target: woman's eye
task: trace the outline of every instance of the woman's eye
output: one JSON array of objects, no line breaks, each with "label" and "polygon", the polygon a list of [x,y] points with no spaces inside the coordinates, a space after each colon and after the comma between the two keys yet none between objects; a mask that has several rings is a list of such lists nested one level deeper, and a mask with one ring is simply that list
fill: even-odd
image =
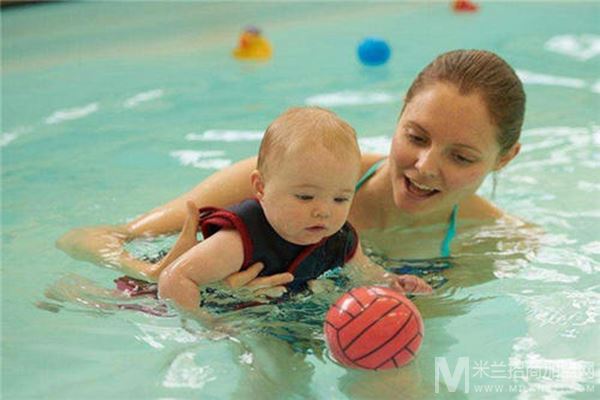
[{"label": "woman's eye", "polygon": [[414,134],[409,134],[407,135],[408,137],[410,142],[420,145],[426,144],[427,143],[427,139],[424,137]]},{"label": "woman's eye", "polygon": [[313,199],[315,197],[311,195],[297,194],[296,193],[295,197],[300,200],[304,201],[308,201]]},{"label": "woman's eye", "polygon": [[453,156],[455,160],[456,161],[461,164],[471,164],[475,161],[473,159],[463,156],[459,154],[456,154]]}]

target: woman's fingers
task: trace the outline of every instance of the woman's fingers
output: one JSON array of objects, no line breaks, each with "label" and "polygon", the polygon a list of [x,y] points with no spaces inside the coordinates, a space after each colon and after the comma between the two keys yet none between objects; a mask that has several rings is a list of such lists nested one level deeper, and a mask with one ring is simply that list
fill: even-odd
[{"label": "woman's fingers", "polygon": [[224,283],[231,288],[236,289],[245,286],[249,282],[256,278],[262,270],[264,266],[262,263],[259,262],[254,264],[248,268],[244,270],[230,275],[224,279]]},{"label": "woman's fingers", "polygon": [[253,290],[256,289],[265,289],[272,288],[284,285],[293,281],[295,277],[290,273],[280,273],[274,275],[256,278],[247,283],[247,287]]},{"label": "woman's fingers", "polygon": [[430,293],[434,290],[425,281],[420,278],[413,275],[401,275],[395,280],[394,285],[396,289],[401,289],[401,291],[411,293]]},{"label": "woman's fingers", "polygon": [[262,277],[257,277],[265,266],[259,262],[244,270],[233,274],[224,279],[225,284],[231,288],[235,289],[244,287],[252,291],[256,294],[264,294],[270,296],[272,295],[265,293],[271,289],[278,295],[271,297],[277,297],[285,291],[284,285],[293,281],[294,279],[293,275],[289,273],[283,273]]},{"label": "woman's fingers", "polygon": [[402,294],[406,294],[406,289],[405,291],[403,284],[398,280],[392,281],[391,288],[401,293]]}]

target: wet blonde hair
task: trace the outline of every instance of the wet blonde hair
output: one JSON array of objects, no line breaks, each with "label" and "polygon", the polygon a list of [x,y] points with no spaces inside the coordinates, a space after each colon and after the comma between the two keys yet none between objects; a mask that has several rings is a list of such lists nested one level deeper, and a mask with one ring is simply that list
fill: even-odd
[{"label": "wet blonde hair", "polygon": [[357,141],[355,130],[345,121],[331,111],[318,107],[295,107],[287,110],[276,118],[267,129],[261,143],[258,155],[257,168],[261,174],[267,175],[272,167],[285,159],[286,154],[296,150],[303,150],[313,148],[317,145],[321,145],[342,161],[347,162],[355,161],[360,164],[360,151]]}]

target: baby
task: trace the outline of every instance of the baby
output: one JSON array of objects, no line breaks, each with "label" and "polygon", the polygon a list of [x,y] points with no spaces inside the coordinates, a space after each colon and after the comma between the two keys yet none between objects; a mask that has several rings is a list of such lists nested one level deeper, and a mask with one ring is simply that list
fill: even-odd
[{"label": "baby", "polygon": [[[425,282],[414,276],[389,274],[382,268],[372,263],[362,252],[356,231],[346,220],[350,209],[361,167],[361,157],[354,129],[332,112],[317,107],[291,108],[278,117],[267,129],[260,147],[256,169],[250,178],[256,196],[226,209],[202,208],[199,215],[193,204],[188,204],[188,220],[177,242],[165,259],[171,260],[159,277],[159,297],[173,301],[183,309],[191,311],[198,309],[200,302],[200,286],[223,280],[232,273],[245,269],[259,261],[264,264],[261,276],[290,272],[295,280],[287,286],[291,290],[298,290],[329,269],[347,265],[351,273],[358,275],[367,282],[384,282],[401,291],[426,292],[432,290]],[[195,238],[198,223],[205,239],[198,243]]]}]

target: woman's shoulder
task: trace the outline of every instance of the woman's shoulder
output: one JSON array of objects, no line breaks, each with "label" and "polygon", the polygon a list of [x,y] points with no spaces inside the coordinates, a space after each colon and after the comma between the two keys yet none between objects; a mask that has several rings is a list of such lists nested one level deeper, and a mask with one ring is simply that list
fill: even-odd
[{"label": "woman's shoulder", "polygon": [[386,158],[386,156],[382,154],[376,153],[363,153],[361,157],[361,169],[362,173],[366,172],[367,170],[377,162],[382,159]]},{"label": "woman's shoulder", "polygon": [[536,253],[540,245],[540,239],[544,234],[543,228],[533,223],[511,214],[497,207],[487,200],[475,195],[460,204],[457,242],[453,243],[452,250],[454,257],[463,254],[480,254],[483,258],[475,258],[479,261],[486,259],[486,255],[491,254],[498,259],[503,258],[507,259],[526,258]]},{"label": "woman's shoulder", "polygon": [[510,214],[498,207],[488,200],[478,195],[474,194],[459,204],[458,217],[459,219],[473,222],[478,225],[479,224],[492,223],[502,221],[506,223],[510,223],[520,225],[528,223],[518,217]]},{"label": "woman's shoulder", "polygon": [[459,206],[459,218],[473,220],[495,220],[504,216],[505,212],[486,199],[483,198],[477,195],[472,195],[461,202]]}]

